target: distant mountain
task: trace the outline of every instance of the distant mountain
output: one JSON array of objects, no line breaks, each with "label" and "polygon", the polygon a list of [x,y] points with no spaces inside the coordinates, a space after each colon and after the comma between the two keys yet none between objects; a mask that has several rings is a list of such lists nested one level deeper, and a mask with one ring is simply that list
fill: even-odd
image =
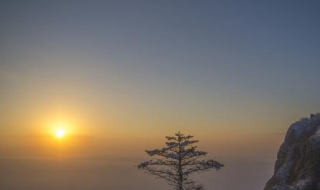
[{"label": "distant mountain", "polygon": [[287,132],[285,139],[279,150],[274,169],[274,173],[270,180],[267,183],[264,190],[320,190],[320,113],[316,114],[311,114],[310,118],[303,118],[291,125]]}]

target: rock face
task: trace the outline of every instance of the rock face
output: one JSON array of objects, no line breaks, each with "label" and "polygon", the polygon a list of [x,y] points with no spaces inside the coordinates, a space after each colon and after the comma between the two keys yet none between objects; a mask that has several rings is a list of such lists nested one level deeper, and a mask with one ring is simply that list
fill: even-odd
[{"label": "rock face", "polygon": [[279,150],[274,169],[274,173],[270,180],[268,181],[264,190],[320,190],[320,113],[316,114],[312,114],[310,118],[303,118],[299,121],[291,125],[287,133],[284,141]]}]

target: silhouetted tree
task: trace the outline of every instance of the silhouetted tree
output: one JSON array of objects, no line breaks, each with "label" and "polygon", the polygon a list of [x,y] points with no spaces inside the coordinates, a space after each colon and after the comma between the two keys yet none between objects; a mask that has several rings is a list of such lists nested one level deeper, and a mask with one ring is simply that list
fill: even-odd
[{"label": "silhouetted tree", "polygon": [[156,156],[160,157],[160,158],[143,162],[138,165],[138,169],[142,169],[148,173],[164,179],[166,180],[169,185],[174,186],[174,190],[204,190],[203,186],[200,184],[196,184],[193,180],[189,179],[189,175],[195,173],[206,171],[213,168],[217,170],[224,166],[216,160],[209,159],[209,160],[200,159],[207,155],[207,152],[199,151],[196,150],[197,146],[193,146],[193,144],[199,142],[196,140],[191,140],[194,136],[186,136],[179,132],[174,136],[170,137],[166,136],[167,141],[166,144],[167,146],[161,149],[150,150],[146,150],[146,153],[151,156]]}]

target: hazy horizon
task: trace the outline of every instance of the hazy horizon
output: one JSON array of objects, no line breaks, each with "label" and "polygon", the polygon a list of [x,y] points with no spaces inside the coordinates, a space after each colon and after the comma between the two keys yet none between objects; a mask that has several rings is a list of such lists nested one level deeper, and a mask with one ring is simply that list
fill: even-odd
[{"label": "hazy horizon", "polygon": [[[137,169],[137,165],[142,162],[153,158],[147,156],[144,150],[149,150],[164,147],[165,138],[139,138],[129,137],[124,140],[120,137],[110,141],[106,138],[88,137],[73,137],[73,142],[77,141],[79,143],[67,144],[69,142],[58,144],[49,144],[47,138],[41,140],[40,137],[22,138],[2,138],[0,149],[1,154],[0,163],[2,169],[0,173],[1,182],[0,187],[2,190],[8,188],[15,190],[26,188],[29,189],[60,189],[64,190],[71,189],[117,189],[121,190],[130,189],[153,189],[157,190],[170,188],[165,181],[153,177]],[[193,176],[195,180],[203,183],[207,189],[213,188],[218,189],[251,188],[263,188],[267,180],[271,177],[278,147],[282,142],[284,136],[280,134],[260,135],[248,135],[236,135],[224,136],[223,140],[217,135],[212,135],[212,139],[205,138],[201,139],[196,136],[194,138],[200,140],[198,149],[209,152],[207,158],[212,158],[218,160],[226,166],[219,171],[206,172],[202,174]]]},{"label": "hazy horizon", "polygon": [[[195,136],[199,143],[199,149],[208,152],[208,157],[216,159],[227,166],[220,171],[207,172],[193,177],[205,185],[206,189],[225,190],[261,190],[272,174],[277,153],[288,127],[300,118],[320,111],[320,90],[317,86],[319,80],[320,40],[319,1],[270,1],[266,2],[246,1],[139,1],[49,1],[23,0],[9,1],[0,1],[0,89],[0,189],[16,190],[20,189],[37,190],[43,189],[54,190],[84,190],[113,189],[117,190],[170,189],[165,182],[148,175],[136,168],[141,161],[149,159],[144,151],[164,146],[165,136],[172,135],[178,131]],[[61,138],[55,134],[60,127],[66,135]]]}]

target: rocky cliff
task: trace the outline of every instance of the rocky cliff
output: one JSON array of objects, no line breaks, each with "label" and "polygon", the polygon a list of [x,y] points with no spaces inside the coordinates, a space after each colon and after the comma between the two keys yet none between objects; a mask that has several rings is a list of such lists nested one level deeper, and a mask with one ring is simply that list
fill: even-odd
[{"label": "rocky cliff", "polygon": [[270,180],[268,181],[264,190],[320,190],[320,114],[311,114],[310,118],[303,118],[299,121],[291,125],[287,133],[284,141],[279,150],[274,169],[274,173]]}]

